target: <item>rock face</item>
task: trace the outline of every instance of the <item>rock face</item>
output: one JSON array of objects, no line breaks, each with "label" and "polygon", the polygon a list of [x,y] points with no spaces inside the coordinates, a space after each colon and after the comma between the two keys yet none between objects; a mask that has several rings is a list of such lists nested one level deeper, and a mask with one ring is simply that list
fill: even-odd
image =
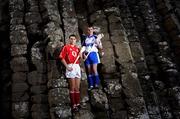
[{"label": "rock face", "polygon": [[[0,0],[0,72],[0,119],[99,119],[180,119],[180,51],[180,2],[177,0],[91,0]],[[98,70],[101,77],[101,87],[87,92],[87,83],[85,71],[81,71],[83,75],[81,83],[81,103],[82,107],[79,113],[72,113],[70,106],[70,100],[67,80],[64,76],[65,69],[58,58],[59,52],[63,45],[67,43],[68,36],[75,33],[79,38],[78,44],[81,44],[80,36],[84,33],[84,27],[91,22],[96,27],[96,33],[103,33],[104,35],[102,42],[105,54],[101,58],[101,62],[98,66]]]}]

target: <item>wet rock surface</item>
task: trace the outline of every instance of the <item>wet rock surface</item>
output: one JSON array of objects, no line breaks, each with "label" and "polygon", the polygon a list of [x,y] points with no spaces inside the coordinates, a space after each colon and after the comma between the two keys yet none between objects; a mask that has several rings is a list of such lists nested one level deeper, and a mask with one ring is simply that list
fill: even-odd
[{"label": "wet rock surface", "polygon": [[[180,98],[179,76],[180,62],[180,2],[177,0],[118,0],[29,0],[0,0],[0,72],[0,118],[3,119],[93,119],[176,119],[180,118],[180,106],[179,102]],[[82,73],[81,88],[81,110],[77,113],[73,113],[70,108],[69,87],[67,80],[64,76],[65,68],[58,58],[59,52],[63,45],[67,43],[68,35],[75,34],[79,37],[78,46],[81,42],[80,36],[84,33],[84,28],[88,23],[92,23],[96,29],[96,34],[103,33],[102,42],[105,54],[101,58],[101,62],[98,66],[98,70],[101,78],[101,85],[99,89],[87,90],[87,81],[84,69]],[[82,68],[84,68],[82,61]]]}]

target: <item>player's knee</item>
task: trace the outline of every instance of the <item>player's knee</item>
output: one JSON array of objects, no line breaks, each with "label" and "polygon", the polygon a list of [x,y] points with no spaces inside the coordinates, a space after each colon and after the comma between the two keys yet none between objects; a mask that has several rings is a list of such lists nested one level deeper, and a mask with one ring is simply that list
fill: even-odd
[{"label": "player's knee", "polygon": [[75,87],[74,91],[79,92],[79,87]]},{"label": "player's knee", "polygon": [[70,91],[75,91],[75,87],[70,87]]}]

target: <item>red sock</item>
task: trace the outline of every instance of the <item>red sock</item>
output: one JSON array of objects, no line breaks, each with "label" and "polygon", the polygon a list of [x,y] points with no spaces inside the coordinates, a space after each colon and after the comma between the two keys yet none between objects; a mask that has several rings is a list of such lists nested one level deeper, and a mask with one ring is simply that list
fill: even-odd
[{"label": "red sock", "polygon": [[76,103],[75,102],[75,95],[74,91],[70,91],[70,99],[72,108]]},{"label": "red sock", "polygon": [[76,105],[79,104],[80,104],[80,93],[81,92],[77,91],[75,93],[75,101]]}]

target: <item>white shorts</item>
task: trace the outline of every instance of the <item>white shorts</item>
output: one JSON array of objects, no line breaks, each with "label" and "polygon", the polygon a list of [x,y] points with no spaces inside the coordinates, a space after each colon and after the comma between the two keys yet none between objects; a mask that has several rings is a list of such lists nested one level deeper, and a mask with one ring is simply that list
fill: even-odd
[{"label": "white shorts", "polygon": [[74,68],[72,69],[74,70],[70,71],[66,69],[66,74],[65,72],[66,78],[81,78],[81,70],[79,64],[68,64],[68,66]]}]

